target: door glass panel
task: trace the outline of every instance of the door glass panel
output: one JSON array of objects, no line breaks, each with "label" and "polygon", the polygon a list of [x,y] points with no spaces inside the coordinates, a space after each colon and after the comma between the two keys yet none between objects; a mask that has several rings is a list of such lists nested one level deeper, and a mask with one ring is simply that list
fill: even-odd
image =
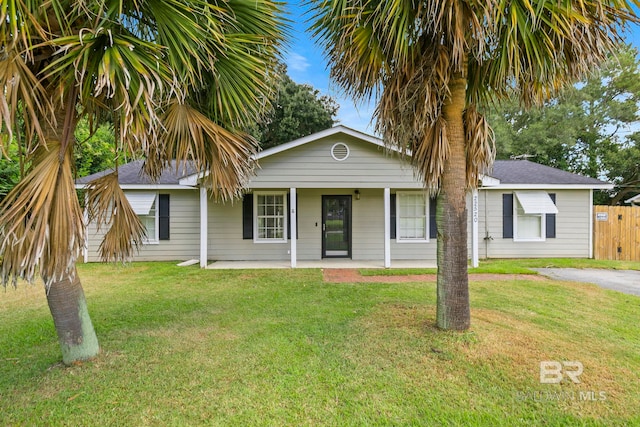
[{"label": "door glass panel", "polygon": [[326,196],[322,199],[324,204],[323,209],[324,214],[323,223],[324,233],[323,237],[324,241],[324,256],[331,257],[348,257],[350,254],[350,196]]}]

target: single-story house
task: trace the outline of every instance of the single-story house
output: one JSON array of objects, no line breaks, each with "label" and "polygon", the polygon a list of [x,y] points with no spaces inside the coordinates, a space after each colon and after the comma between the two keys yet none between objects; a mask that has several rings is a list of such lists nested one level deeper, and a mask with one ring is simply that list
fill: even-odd
[{"label": "single-story house", "polygon": [[[243,197],[229,202],[219,202],[210,198],[207,189],[199,185],[199,171],[167,169],[156,183],[141,175],[142,161],[135,161],[119,167],[120,183],[133,207],[147,227],[148,240],[134,260],[199,260],[202,268],[212,261],[284,261],[296,268],[297,262],[337,258],[374,261],[387,268],[402,260],[422,260],[433,263],[436,259],[435,201],[428,197],[407,160],[386,149],[382,140],[340,125],[257,153],[256,159],[260,167],[246,186]],[[594,189],[610,189],[608,183],[523,160],[497,160],[491,173],[482,176],[480,189],[469,193],[469,254],[474,264],[481,258],[538,257],[592,257],[592,193]],[[85,261],[98,261],[98,248],[101,238],[94,225],[89,223]],[[78,188],[109,171],[78,179]]]}]

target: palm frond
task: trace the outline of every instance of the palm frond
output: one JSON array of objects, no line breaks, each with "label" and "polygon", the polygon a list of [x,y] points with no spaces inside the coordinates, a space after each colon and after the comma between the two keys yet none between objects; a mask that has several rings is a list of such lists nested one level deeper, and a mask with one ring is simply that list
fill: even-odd
[{"label": "palm frond", "polygon": [[[37,136],[43,142],[44,136],[40,120],[53,120],[53,106],[45,89],[25,61],[25,57],[14,50],[9,50],[0,55],[0,87],[6,89],[0,91],[0,132],[8,135],[8,140],[12,139],[14,128],[18,122],[18,111],[22,114],[27,125],[26,141],[33,142]],[[32,151],[31,147],[27,147],[27,151]]]},{"label": "palm frond", "polygon": [[35,44],[48,38],[47,30],[43,23],[43,18],[46,14],[49,7],[52,2],[47,2],[43,5],[41,1],[35,0],[3,0],[0,4],[0,20],[3,24],[0,28],[0,44],[7,50],[19,51],[24,56],[27,61],[33,61],[33,56],[30,48]]},{"label": "palm frond", "polygon": [[[82,0],[65,1],[1,0],[0,6],[0,32],[0,86],[0,132],[10,135],[17,127],[17,116],[21,113],[26,127],[33,167],[28,176],[5,200],[0,218],[0,251],[3,281],[23,277],[31,279],[38,268],[49,283],[64,274],[74,274],[70,268],[83,241],[83,233],[71,176],[72,167],[68,160],[73,147],[67,143],[78,118],[85,116],[91,120],[108,116],[119,134],[117,151],[147,155],[146,169],[155,178],[170,158],[193,162],[207,174],[203,179],[215,195],[225,198],[234,196],[246,182],[253,166],[249,158],[256,151],[256,141],[235,129],[246,129],[267,107],[274,87],[272,83],[278,50],[284,42],[286,28],[282,2],[268,0],[211,2],[207,0],[120,0],[111,2]],[[104,179],[92,193],[93,213],[109,227],[100,249],[103,258],[111,260],[129,259],[142,240],[144,231],[115,180]]]},{"label": "palm frond", "polygon": [[109,28],[101,27],[99,29],[82,31],[75,35],[56,39],[51,42],[59,47],[56,58],[44,70],[48,78],[66,81],[72,73],[79,86],[79,101],[84,106],[111,105],[119,119],[120,140],[126,145],[130,152],[135,152],[140,145],[154,144],[157,137],[158,123],[156,112],[163,89],[170,93],[177,90],[175,79],[171,71],[159,59],[163,54],[163,49],[154,43],[142,41],[134,37],[117,33]]},{"label": "palm frond", "polygon": [[637,23],[638,18],[630,5],[640,6],[639,1],[629,2],[625,0],[604,1],[596,0],[581,0],[574,2],[541,1],[534,4],[526,0],[510,1],[508,7],[493,7],[491,21],[499,23],[489,35],[494,49],[488,57],[477,59],[470,72],[473,76],[469,86],[470,102],[481,104],[496,98],[503,98],[514,89],[525,107],[539,105],[559,92],[563,87],[587,75],[600,65],[622,40],[622,34],[628,24]]},{"label": "palm frond", "polygon": [[84,230],[82,216],[75,190],[72,172],[73,159],[70,149],[61,154],[59,142],[49,140],[48,148],[42,147],[37,150],[32,162],[33,167],[22,181],[9,193],[0,206],[0,256],[3,260],[1,269],[3,285],[10,281],[15,284],[18,277],[32,282],[38,267],[47,287],[52,282],[71,275],[75,270],[75,263],[84,241]]},{"label": "palm frond", "polygon": [[495,136],[489,124],[483,115],[478,112],[474,106],[469,106],[465,111],[463,116],[466,138],[466,162],[467,166],[466,173],[467,188],[477,188],[479,184],[479,180],[480,174],[485,174],[489,173],[493,164],[496,152],[495,143]]},{"label": "palm frond", "polygon": [[[614,47],[626,25],[639,20],[632,7],[640,7],[639,0],[542,0],[533,2],[529,0],[428,0],[417,2],[398,0],[308,0],[312,5],[313,33],[325,50],[331,66],[331,77],[349,94],[357,98],[369,98],[375,95],[378,101],[375,113],[377,131],[383,135],[385,142],[403,150],[409,148],[417,158],[412,161],[428,185],[437,185],[448,152],[445,128],[441,126],[442,106],[451,100],[446,89],[455,73],[466,79],[466,106],[465,121],[468,185],[476,186],[479,172],[490,165],[493,158],[492,130],[476,109],[515,92],[525,106],[540,104],[563,87],[596,67]],[[432,144],[445,144],[438,148]]]},{"label": "palm frond", "polygon": [[192,162],[197,171],[207,171],[208,175],[203,177],[204,184],[210,188],[214,197],[226,199],[236,196],[247,183],[254,166],[250,158],[257,150],[257,142],[249,135],[242,132],[232,132],[220,126],[197,110],[190,106],[176,101],[170,104],[164,116],[163,124],[166,131],[163,137],[162,153],[158,156],[148,156],[145,165],[145,172],[152,176],[157,176],[161,170],[165,167],[170,159],[176,158],[178,170],[187,162]]},{"label": "palm frond", "polygon": [[218,13],[210,15],[206,23],[209,33],[215,36],[207,38],[207,50],[211,51],[214,58],[203,77],[203,86],[192,91],[194,97],[191,101],[192,105],[197,101],[199,108],[208,110],[208,116],[220,125],[230,128],[245,128],[249,125],[255,123],[268,107],[277,86],[276,59],[283,44],[287,26],[282,16],[281,3],[269,1],[248,2],[241,0],[232,0],[217,4]]},{"label": "palm frond", "polygon": [[146,231],[144,226],[128,201],[118,182],[118,173],[115,171],[89,183],[86,188],[88,220],[96,223],[98,231],[105,227],[107,228],[98,250],[102,260],[106,262],[130,261],[142,244],[146,236]]}]

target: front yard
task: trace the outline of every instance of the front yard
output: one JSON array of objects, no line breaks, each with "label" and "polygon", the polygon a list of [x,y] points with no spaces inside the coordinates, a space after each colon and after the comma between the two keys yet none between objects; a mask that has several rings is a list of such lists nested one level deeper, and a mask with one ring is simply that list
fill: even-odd
[{"label": "front yard", "polygon": [[[103,353],[96,360],[68,368],[61,367],[57,339],[41,286],[25,286],[0,293],[0,424],[5,425],[425,425],[625,425],[640,424],[640,298],[577,283],[523,280],[471,282],[472,330],[461,334],[435,330],[435,284],[426,282],[392,283],[326,283],[320,270],[204,270],[165,263],[141,263],[128,266],[82,265],[79,269]],[[566,374],[561,384],[540,383],[541,361],[580,362],[584,368],[577,385]]]}]

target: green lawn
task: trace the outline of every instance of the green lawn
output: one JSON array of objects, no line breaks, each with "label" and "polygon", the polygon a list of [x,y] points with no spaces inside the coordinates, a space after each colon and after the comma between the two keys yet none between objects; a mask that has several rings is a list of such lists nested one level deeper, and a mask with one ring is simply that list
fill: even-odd
[{"label": "green lawn", "polygon": [[[79,269],[103,352],[96,360],[68,368],[61,366],[57,340],[41,287],[25,287],[0,293],[0,425],[82,425],[86,426],[281,425],[640,425],[640,298],[575,283],[519,280],[471,283],[473,329],[462,334],[435,330],[435,283],[371,284],[324,284],[320,270],[207,270],[164,263],[141,263],[130,266],[82,265]],[[539,363],[545,361],[580,361],[584,367],[580,383],[540,384]]]}]

